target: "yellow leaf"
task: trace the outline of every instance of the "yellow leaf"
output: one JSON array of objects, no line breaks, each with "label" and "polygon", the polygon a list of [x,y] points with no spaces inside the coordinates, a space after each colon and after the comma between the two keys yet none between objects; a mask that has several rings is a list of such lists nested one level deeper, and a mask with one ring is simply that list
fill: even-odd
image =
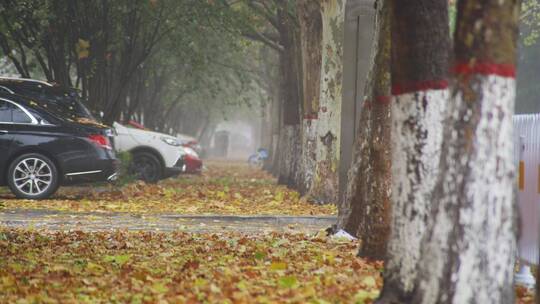
[{"label": "yellow leaf", "polygon": [[376,287],[376,281],[374,277],[370,276],[366,276],[362,281],[361,283],[366,287],[371,288]]},{"label": "yellow leaf", "polygon": [[[378,297],[379,293],[379,291],[377,290],[369,291],[363,290],[361,290],[357,292],[354,298],[356,304],[362,304],[366,303],[366,300],[373,300]],[[371,301],[368,302],[371,303]]]},{"label": "yellow leaf", "polygon": [[11,277],[2,277],[2,286],[6,288],[11,287],[15,285],[15,280]]},{"label": "yellow leaf", "polygon": [[275,195],[274,197],[277,202],[283,202],[284,198],[284,193],[282,191],[278,191]]},{"label": "yellow leaf", "polygon": [[211,284],[210,287],[211,292],[216,293],[221,293],[221,289],[216,285],[215,284]]},{"label": "yellow leaf", "polygon": [[272,270],[286,270],[287,268],[287,264],[284,262],[277,262],[275,261],[271,263],[270,268]]},{"label": "yellow leaf", "polygon": [[169,290],[168,289],[163,283],[161,283],[157,282],[159,283],[154,283],[151,288],[152,292],[157,293],[165,293]]},{"label": "yellow leaf", "polygon": [[90,45],[89,41],[83,39],[79,39],[76,45],[76,51],[78,55],[78,58],[81,59],[87,58],[89,55],[89,49]]},{"label": "yellow leaf", "polygon": [[79,47],[87,49],[90,45],[89,41],[83,39],[79,39],[78,41]]},{"label": "yellow leaf", "polygon": [[236,286],[240,291],[246,291],[248,289],[246,281],[243,280],[241,281],[236,284]]},{"label": "yellow leaf", "polygon": [[194,283],[194,286],[199,287],[204,287],[208,282],[208,281],[202,278],[197,278]]},{"label": "yellow leaf", "polygon": [[285,288],[295,288],[298,284],[297,278],[294,276],[284,276],[286,277],[281,277],[278,282],[279,286]]},{"label": "yellow leaf", "polygon": [[97,274],[101,274],[105,269],[100,265],[90,262],[89,262],[86,267],[87,270],[92,273]]}]

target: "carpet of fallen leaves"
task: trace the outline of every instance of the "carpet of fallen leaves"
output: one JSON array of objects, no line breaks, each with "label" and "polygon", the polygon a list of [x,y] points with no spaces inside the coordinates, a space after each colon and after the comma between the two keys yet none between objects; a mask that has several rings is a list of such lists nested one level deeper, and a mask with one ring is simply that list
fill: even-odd
[{"label": "carpet of fallen leaves", "polygon": [[[133,231],[85,232],[77,231],[55,232],[26,229],[4,228],[0,227],[0,303],[349,303],[368,304],[378,295],[382,282],[380,274],[383,266],[381,262],[368,262],[356,257],[358,243],[327,238],[323,232],[316,235],[273,233],[255,234],[227,233],[188,233],[179,231],[170,233]],[[311,204],[294,192],[276,184],[273,178],[262,171],[237,163],[213,162],[208,164],[208,168],[201,176],[184,176],[163,181],[156,186],[135,182],[122,187],[64,188],[53,199],[38,202],[15,199],[4,191],[0,193],[0,204],[7,208],[34,208],[78,212],[182,213],[187,214],[260,214],[319,215],[336,214],[335,206]],[[516,287],[516,304],[534,304],[534,296],[528,289]]]},{"label": "carpet of fallen leaves", "polygon": [[49,232],[26,230],[0,229],[0,303],[369,303],[377,296],[382,283],[381,276],[382,262],[368,263],[355,257],[358,243],[329,239],[323,233],[313,236],[271,233],[260,235],[245,235],[232,233],[206,234],[139,232]]},{"label": "carpet of fallen leaves", "polygon": [[76,212],[119,212],[142,213],[167,213],[190,214],[269,215],[273,214],[288,215],[326,215],[337,214],[335,205],[320,205],[309,203],[305,198],[301,198],[297,192],[276,184],[275,179],[267,173],[259,169],[250,167],[243,163],[237,162],[214,161],[207,163],[207,168],[202,175],[182,175],[178,177],[164,180],[157,184],[146,184],[142,182],[134,182],[122,187],[105,186],[93,187],[64,187],[51,199],[39,201],[21,200],[14,199],[13,196],[4,191],[0,196],[4,208],[43,209]]}]

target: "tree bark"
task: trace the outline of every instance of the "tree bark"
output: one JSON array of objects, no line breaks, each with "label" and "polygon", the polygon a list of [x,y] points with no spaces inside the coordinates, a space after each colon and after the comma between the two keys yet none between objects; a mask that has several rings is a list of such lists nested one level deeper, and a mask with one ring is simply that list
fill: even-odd
[{"label": "tree bark", "polygon": [[296,25],[296,21],[289,10],[288,1],[280,0],[278,3],[278,19],[281,26],[279,30],[280,36],[280,40],[283,50],[280,54],[281,95],[282,105],[282,123],[283,127],[280,131],[279,138],[279,166],[278,183],[286,185],[292,188],[298,188],[300,172],[299,166],[300,162],[301,148],[300,142],[301,138],[300,127],[300,92],[301,84],[299,80],[298,73],[299,66],[297,53],[298,49],[298,41]]},{"label": "tree bark", "polygon": [[360,256],[372,259],[381,259],[385,257],[390,228],[391,170],[391,124],[390,91],[390,53],[391,49],[390,28],[391,12],[388,1],[383,0],[378,3],[380,28],[378,40],[379,45],[375,60],[376,70],[374,74],[371,94],[372,116],[369,140],[370,158],[372,169],[372,183],[368,184],[368,200],[359,205],[360,211],[357,215],[360,219],[358,234],[361,240]]},{"label": "tree bark", "polygon": [[[358,236],[359,227],[361,218],[359,214],[361,211],[362,205],[367,199],[368,186],[372,181],[372,172],[371,163],[369,158],[370,154],[369,143],[369,134],[371,134],[372,118],[371,107],[368,100],[364,100],[362,104],[363,107],[360,114],[358,135],[354,142],[352,163],[348,173],[348,184],[345,192],[343,201],[338,211],[338,216],[337,229],[342,229],[354,236]],[[368,76],[368,83],[371,83],[370,76]],[[370,85],[366,84],[367,90]]]},{"label": "tree bark", "polygon": [[487,0],[459,1],[455,49],[454,80],[444,136],[445,140],[442,150],[440,170],[428,232],[423,243],[421,270],[413,303],[514,303],[513,281],[517,226],[514,199],[513,129],[512,118],[514,109],[516,40],[518,33],[519,0],[491,1]]},{"label": "tree bark", "polygon": [[366,90],[367,94],[364,108],[362,112],[361,135],[357,140],[357,148],[355,156],[354,170],[349,171],[350,181],[345,197],[346,204],[350,209],[339,227],[361,239],[361,245],[359,256],[371,259],[384,259],[386,252],[386,245],[389,233],[390,191],[391,180],[390,151],[390,66],[390,2],[381,0],[376,3],[377,9],[375,23],[375,35],[372,48],[374,56],[370,73],[366,82]]},{"label": "tree bark", "polygon": [[312,185],[316,169],[316,154],[317,138],[316,127],[319,108],[321,77],[322,59],[322,50],[323,28],[320,1],[306,0],[301,0],[297,2],[297,13],[299,22],[300,34],[300,44],[302,68],[303,105],[302,110],[303,117],[302,122],[302,154],[301,158],[302,182],[299,186],[300,193],[304,194],[308,193]]},{"label": "tree bark", "polygon": [[300,30],[300,43],[303,72],[303,112],[304,118],[317,117],[320,95],[320,91],[322,60],[323,21],[321,11],[321,5],[320,1],[306,0],[299,0],[297,3],[297,12]]},{"label": "tree bark", "polygon": [[320,98],[317,104],[318,110],[316,129],[316,161],[315,174],[310,191],[311,198],[320,203],[337,203],[339,190],[338,185],[339,152],[340,144],[341,111],[343,60],[344,18],[345,1],[337,0],[326,0],[321,2],[322,30],[322,63],[320,75]]},{"label": "tree bark", "polygon": [[442,140],[442,120],[448,93],[448,55],[447,51],[450,47],[447,0],[421,0],[410,2],[391,0],[393,18],[391,28],[392,33],[391,58],[392,88],[392,145],[391,149],[392,169],[392,187],[391,235],[388,243],[384,277],[384,286],[378,303],[400,303],[407,302],[413,290],[415,281],[418,274],[417,269],[420,253],[420,247],[430,209],[431,197],[436,179]]},{"label": "tree bark", "polygon": [[311,200],[321,203],[337,203],[338,187],[339,139],[340,127],[341,96],[342,80],[342,56],[344,12],[344,1],[332,0],[303,0],[297,2],[297,13],[299,17],[301,49],[303,96],[302,149],[301,171],[302,175],[299,179],[299,189],[301,193],[306,193]]}]

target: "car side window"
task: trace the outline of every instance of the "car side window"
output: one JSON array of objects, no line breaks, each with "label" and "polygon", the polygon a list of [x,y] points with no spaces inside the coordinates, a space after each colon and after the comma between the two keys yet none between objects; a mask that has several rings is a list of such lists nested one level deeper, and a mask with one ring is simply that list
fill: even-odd
[{"label": "car side window", "polygon": [[11,105],[12,107],[12,121],[15,123],[32,123],[32,119],[23,111],[20,108],[13,105]]},{"label": "car side window", "polygon": [[5,101],[0,100],[0,122],[7,123],[21,123],[25,124],[28,123],[32,123],[32,119],[21,109],[13,104]]},{"label": "car side window", "polygon": [[10,106],[11,104],[8,103],[4,101],[0,100],[0,123],[11,123],[12,121],[12,110]]}]

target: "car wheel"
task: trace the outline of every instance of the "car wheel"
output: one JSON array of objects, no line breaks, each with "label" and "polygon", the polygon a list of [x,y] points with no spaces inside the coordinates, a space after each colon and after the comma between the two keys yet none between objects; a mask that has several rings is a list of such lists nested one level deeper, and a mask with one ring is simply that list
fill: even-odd
[{"label": "car wheel", "polygon": [[57,189],[59,185],[59,177],[58,171],[54,163],[48,158],[40,154],[31,153],[23,155],[15,159],[10,165],[8,172],[8,185],[11,190],[18,198],[31,199],[45,199],[52,195]]},{"label": "car wheel", "polygon": [[162,175],[162,167],[160,161],[153,155],[149,153],[143,152],[137,152],[139,153],[134,153],[132,163],[130,167],[130,173],[134,175],[139,179],[149,183],[156,183],[161,179]]}]

